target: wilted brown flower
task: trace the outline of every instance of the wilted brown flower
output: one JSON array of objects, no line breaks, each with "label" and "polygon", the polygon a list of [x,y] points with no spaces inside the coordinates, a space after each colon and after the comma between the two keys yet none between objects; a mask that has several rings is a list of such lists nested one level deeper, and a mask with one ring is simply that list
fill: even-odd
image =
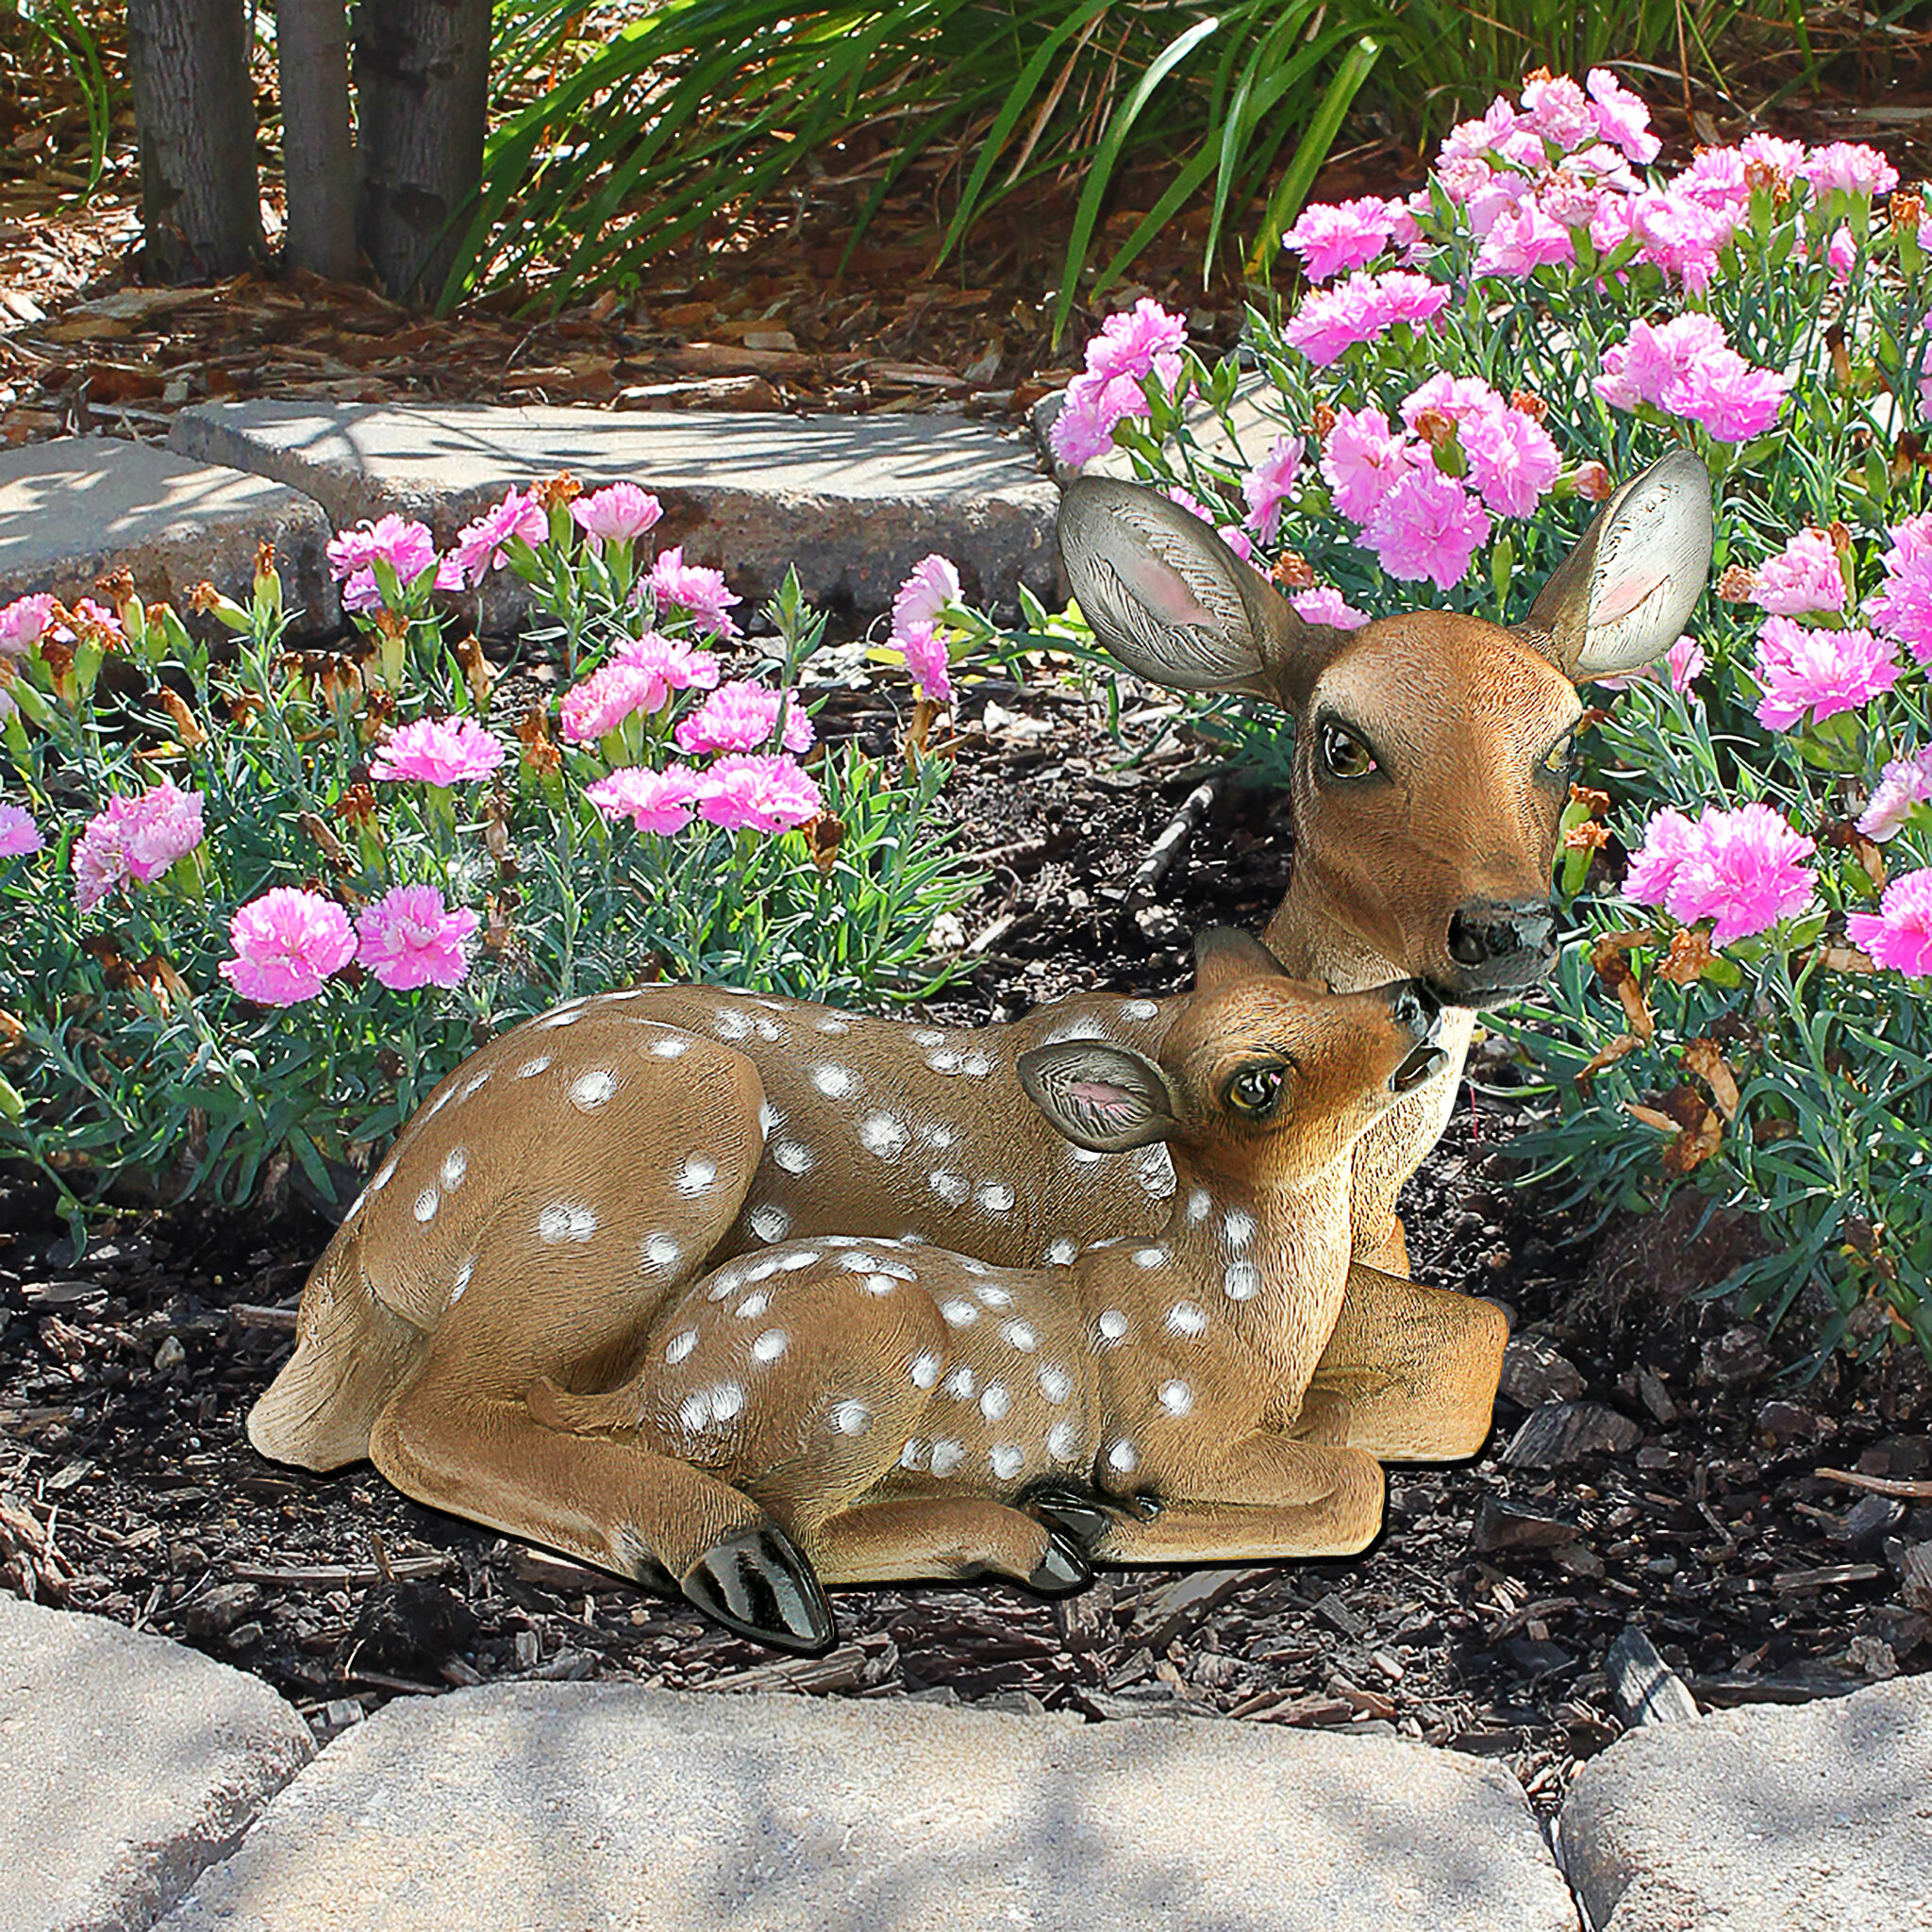
[{"label": "wilted brown flower", "polygon": [[1412,425],[1414,432],[1434,448],[1444,448],[1455,437],[1457,426],[1455,419],[1442,410],[1426,407],[1419,412]]},{"label": "wilted brown flower", "polygon": [[1272,579],[1288,590],[1302,590],[1311,588],[1316,584],[1316,573],[1305,557],[1293,550],[1285,550],[1277,559],[1270,573]]},{"label": "wilted brown flower", "polygon": [[1720,601],[1738,603],[1753,601],[1757,587],[1756,574],[1749,567],[1732,563],[1722,573],[1714,592]]},{"label": "wilted brown flower", "polygon": [[210,580],[203,579],[195,584],[189,592],[188,600],[190,610],[203,614],[212,611],[222,600],[221,593]]},{"label": "wilted brown flower", "polygon": [[1607,812],[1611,803],[1609,795],[1599,789],[1573,783],[1570,788],[1570,802],[1584,806],[1591,816],[1598,817]]},{"label": "wilted brown flower", "polygon": [[1599,850],[1607,842],[1609,835],[1606,827],[1593,819],[1587,819],[1572,826],[1563,834],[1562,846],[1564,850]]},{"label": "wilted brown flower", "polygon": [[376,817],[377,804],[373,789],[369,784],[358,782],[347,787],[332,808],[335,813],[359,832],[373,824]]},{"label": "wilted brown flower", "polygon": [[1577,495],[1588,501],[1598,502],[1605,501],[1612,493],[1613,484],[1606,466],[1601,461],[1590,460],[1580,465],[1575,473],[1574,486]]},{"label": "wilted brown flower", "polygon": [[1682,928],[1673,936],[1665,959],[1657,966],[1657,976],[1673,984],[1687,985],[1697,981],[1715,957],[1709,945],[1707,934],[1702,928]]},{"label": "wilted brown flower", "polygon": [[1333,429],[1338,419],[1335,410],[1326,403],[1317,403],[1313,414],[1314,432],[1318,439],[1325,440]]},{"label": "wilted brown flower", "polygon": [[95,589],[101,599],[117,608],[132,598],[135,592],[134,577],[131,569],[122,565],[98,576],[95,581]]},{"label": "wilted brown flower", "polygon": [[1887,214],[1890,225],[1895,227],[1908,229],[1916,233],[1924,218],[1924,198],[1919,192],[1911,191],[1900,191],[1893,193],[1889,200]]},{"label": "wilted brown flower", "polygon": [[1540,425],[1546,419],[1549,406],[1546,400],[1533,392],[1518,389],[1512,391],[1509,401],[1510,408],[1524,414]]},{"label": "wilted brown flower", "polygon": [[1790,196],[1790,177],[1781,168],[1770,160],[1755,158],[1745,161],[1744,181],[1748,192],[1770,190],[1774,205],[1782,205]]},{"label": "wilted brown flower", "polygon": [[582,485],[569,471],[561,471],[549,477],[541,479],[531,485],[530,495],[546,512],[559,506],[567,506],[582,493]]},{"label": "wilted brown flower", "polygon": [[820,812],[802,827],[812,861],[822,876],[829,876],[835,866],[845,828],[842,821],[833,814]]},{"label": "wilted brown flower", "polygon": [[544,706],[535,705],[527,708],[516,725],[516,733],[523,745],[522,760],[531,772],[541,777],[561,770],[561,753],[547,729],[547,714]]},{"label": "wilted brown flower", "polygon": [[201,749],[208,742],[207,734],[179,694],[166,687],[162,687],[159,693],[161,702],[175,726],[176,736],[184,748],[192,752]]}]

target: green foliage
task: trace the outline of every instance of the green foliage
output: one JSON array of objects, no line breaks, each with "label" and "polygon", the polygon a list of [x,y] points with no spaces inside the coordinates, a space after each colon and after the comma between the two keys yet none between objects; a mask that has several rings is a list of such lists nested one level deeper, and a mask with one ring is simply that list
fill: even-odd
[{"label": "green foliage", "polygon": [[81,92],[88,118],[90,141],[89,192],[98,185],[104,169],[112,116],[112,95],[97,37],[70,0],[8,0],[8,10],[56,53]]},{"label": "green foliage", "polygon": [[[558,1002],[657,975],[727,983],[836,1003],[909,999],[946,976],[927,949],[933,920],[970,890],[938,806],[949,767],[936,758],[886,768],[849,745],[827,748],[789,782],[819,794],[778,814],[790,830],[706,807],[668,832],[641,831],[591,788],[624,769],[719,772],[679,760],[673,734],[718,678],[710,661],[592,740],[572,735],[584,716],[541,697],[517,714],[491,705],[491,672],[432,598],[435,557],[407,583],[386,560],[374,567],[383,605],[360,617],[361,645],[344,655],[288,652],[279,579],[264,572],[247,607],[211,600],[226,641],[200,642],[168,606],[42,610],[0,613],[10,841],[22,833],[22,795],[45,845],[0,860],[0,1151],[28,1158],[55,1179],[74,1219],[113,1186],[242,1207],[296,1163],[325,1199],[479,1041]],[[370,950],[287,1006],[245,998],[222,972],[242,951],[230,921],[274,888],[306,889],[329,916],[368,914],[397,886],[428,887],[476,927],[457,981],[402,986]],[[551,639],[565,638],[587,683],[635,640],[690,630],[622,542],[581,542],[560,502],[537,545],[511,538],[501,554],[534,588]],[[198,835],[158,871],[119,860],[98,892],[88,883],[108,802],[139,799],[160,780],[201,799]],[[494,773],[445,784],[385,775],[377,757],[407,723],[463,719],[493,741]],[[824,630],[790,577],[773,605],[777,689],[802,704],[792,679]]]}]

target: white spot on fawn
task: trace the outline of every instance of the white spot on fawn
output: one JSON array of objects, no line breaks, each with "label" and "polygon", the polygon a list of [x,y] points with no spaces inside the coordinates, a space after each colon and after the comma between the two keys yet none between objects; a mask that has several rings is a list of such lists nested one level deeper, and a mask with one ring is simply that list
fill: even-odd
[{"label": "white spot on fawn", "polygon": [[944,1123],[932,1123],[922,1128],[922,1137],[934,1148],[943,1150],[952,1146],[958,1138],[956,1130]]},{"label": "white spot on fawn", "polygon": [[946,1036],[942,1031],[929,1028],[918,1028],[911,1031],[909,1038],[913,1043],[924,1048],[941,1047],[944,1044]]},{"label": "white spot on fawn", "polygon": [[1038,1380],[1041,1391],[1048,1402],[1057,1406],[1067,1402],[1073,1391],[1073,1380],[1065,1370],[1055,1364],[1041,1364],[1038,1372]]},{"label": "white spot on fawn", "polygon": [[703,1156],[694,1155],[687,1158],[680,1167],[675,1183],[680,1192],[689,1195],[699,1193],[708,1189],[716,1180],[718,1170],[715,1162]]},{"label": "white spot on fawn", "polygon": [[756,1319],[767,1311],[770,1301],[769,1294],[762,1290],[756,1290],[742,1300],[734,1311],[740,1319]]},{"label": "white spot on fawn", "polygon": [[1176,1178],[1171,1156],[1165,1144],[1158,1144],[1146,1152],[1137,1164],[1137,1178],[1141,1189],[1154,1199],[1165,1199],[1175,1191]]},{"label": "white spot on fawn", "polygon": [[867,1116],[859,1124],[858,1133],[861,1143],[867,1150],[882,1160],[892,1160],[903,1151],[910,1136],[902,1122],[883,1112]]},{"label": "white spot on fawn", "polygon": [[1158,1245],[1139,1249],[1134,1253],[1133,1259],[1136,1265],[1143,1269],[1152,1269],[1163,1266],[1168,1258],[1166,1250]]},{"label": "white spot on fawn", "polygon": [[1102,1343],[1110,1345],[1120,1342],[1127,1334],[1128,1323],[1126,1315],[1122,1310],[1110,1308],[1103,1311],[1097,1319],[1096,1327]]},{"label": "white spot on fawn", "polygon": [[768,1042],[779,1042],[787,1037],[783,1028],[768,1019],[759,1018],[754,1021],[754,1029],[758,1037]]},{"label": "white spot on fawn", "polygon": [[689,1049],[691,1041],[681,1035],[671,1035],[653,1042],[649,1050],[656,1057],[672,1059],[681,1057]]},{"label": "white spot on fawn", "polygon": [[801,1249],[787,1255],[780,1259],[778,1265],[782,1272],[796,1272],[814,1266],[822,1258],[816,1249]]},{"label": "white spot on fawn", "polygon": [[377,1193],[386,1186],[393,1174],[397,1162],[396,1156],[392,1153],[382,1164],[369,1183],[365,1191],[370,1194]]},{"label": "white spot on fawn", "polygon": [[952,1398],[961,1400],[970,1398],[974,1393],[975,1382],[974,1371],[969,1366],[961,1365],[949,1372],[944,1379],[943,1391]]},{"label": "white spot on fawn", "polygon": [[775,1130],[784,1124],[788,1118],[786,1110],[768,1102],[760,1104],[759,1122],[762,1134],[769,1140]]},{"label": "white spot on fawn", "polygon": [[748,1016],[729,1008],[720,1008],[714,1018],[714,1030],[721,1039],[729,1041],[742,1041],[752,1032],[752,1022]]},{"label": "white spot on fawn", "polygon": [[925,1063],[931,1070],[943,1075],[954,1075],[959,1072],[962,1064],[962,1057],[952,1049],[941,1049],[933,1052],[927,1056]]},{"label": "white spot on fawn", "polygon": [[874,1419],[866,1405],[855,1400],[846,1400],[837,1405],[830,1415],[833,1424],[841,1433],[850,1436],[858,1436],[869,1432]]},{"label": "white spot on fawn", "polygon": [[469,1286],[474,1274],[475,1261],[473,1257],[464,1262],[458,1271],[453,1282],[448,1306],[454,1307]]},{"label": "white spot on fawn", "polygon": [[988,1421],[996,1423],[1004,1419],[1011,1408],[1010,1395],[1003,1384],[995,1381],[988,1383],[980,1397],[979,1405],[982,1413]]},{"label": "white spot on fawn", "polygon": [[744,1390],[737,1382],[726,1382],[714,1389],[710,1395],[711,1413],[715,1421],[728,1421],[741,1410],[744,1403]]},{"label": "white spot on fawn", "polygon": [[1224,1273],[1224,1288],[1228,1299],[1239,1302],[1252,1300],[1258,1294],[1261,1285],[1260,1272],[1252,1262],[1236,1261],[1229,1264]]},{"label": "white spot on fawn", "polygon": [[927,1185],[931,1191],[949,1206],[958,1207],[965,1201],[971,1191],[971,1183],[965,1176],[943,1170],[935,1170],[929,1174]]},{"label": "white spot on fawn", "polygon": [[444,1191],[453,1191],[459,1187],[466,1175],[468,1163],[467,1150],[458,1145],[446,1155],[440,1171],[440,1177]]},{"label": "white spot on fawn", "polygon": [[558,1203],[546,1207],[539,1217],[538,1231],[541,1240],[547,1243],[588,1241],[594,1234],[597,1224],[595,1213],[589,1208],[580,1204]]},{"label": "white spot on fawn", "polygon": [[964,1460],[966,1453],[963,1443],[951,1440],[941,1440],[933,1442],[930,1462],[931,1473],[936,1476],[948,1476]]},{"label": "white spot on fawn", "polygon": [[706,1428],[712,1420],[710,1397],[707,1391],[693,1391],[679,1403],[677,1414],[686,1430],[694,1432]]},{"label": "white spot on fawn", "polygon": [[1159,1010],[1156,1003],[1146,1000],[1133,1000],[1123,1004],[1121,1010],[1122,1018],[1131,1022],[1144,1022],[1157,1018]]},{"label": "white spot on fawn", "polygon": [[863,1251],[852,1251],[840,1256],[839,1266],[845,1271],[861,1274],[870,1273],[879,1269],[881,1265],[876,1257]]},{"label": "white spot on fawn", "polygon": [[843,1035],[850,1030],[847,1023],[836,1017],[827,1015],[819,1019],[815,1024],[815,1030],[822,1034],[832,1036]]},{"label": "white spot on fawn", "polygon": [[1187,1219],[1191,1224],[1197,1224],[1206,1220],[1212,1209],[1212,1198],[1207,1190],[1198,1188],[1191,1191],[1186,1207]]},{"label": "white spot on fawn", "polygon": [[685,1329],[673,1336],[667,1343],[664,1352],[664,1359],[668,1365],[675,1366],[690,1356],[696,1344],[698,1338],[696,1329]]},{"label": "white spot on fawn", "polygon": [[815,1158],[809,1149],[802,1143],[794,1141],[782,1141],[771,1148],[772,1159],[784,1171],[794,1175],[806,1173],[815,1164]]},{"label": "white spot on fawn", "polygon": [[862,1083],[858,1075],[851,1069],[834,1064],[826,1064],[813,1068],[811,1077],[813,1086],[825,1097],[837,1099],[846,1098],[858,1091]]},{"label": "white spot on fawn", "polygon": [[900,1468],[914,1472],[919,1469],[926,1453],[926,1444],[920,1439],[908,1439],[903,1447],[898,1459]]},{"label": "white spot on fawn", "polygon": [[909,1368],[909,1378],[914,1387],[925,1391],[932,1389],[939,1376],[941,1365],[940,1357],[930,1352],[924,1352],[914,1358]]},{"label": "white spot on fawn", "polygon": [[1120,1474],[1130,1474],[1138,1465],[1138,1452],[1131,1440],[1118,1439],[1108,1449],[1107,1460],[1110,1468]]},{"label": "white spot on fawn", "polygon": [[546,1071],[552,1063],[551,1056],[540,1055],[521,1064],[516,1071],[518,1078],[528,1078],[533,1077]]},{"label": "white spot on fawn", "polygon": [[608,1070],[597,1069],[581,1074],[570,1085],[569,1093],[570,1100],[581,1109],[588,1111],[600,1108],[610,1099],[616,1089],[616,1080]]},{"label": "white spot on fawn", "polygon": [[541,1019],[538,1024],[541,1029],[550,1030],[574,1024],[582,1017],[579,1010],[565,1008],[557,1011]]},{"label": "white spot on fawn", "polygon": [[427,1223],[434,1217],[440,1205],[440,1198],[436,1188],[425,1188],[415,1199],[413,1206],[414,1218],[420,1223]]},{"label": "white spot on fawn", "polygon": [[993,1062],[986,1054],[973,1051],[964,1056],[960,1063],[962,1072],[971,1077],[983,1077],[992,1071]]},{"label": "white spot on fawn", "polygon": [[760,1239],[769,1242],[775,1242],[783,1238],[791,1224],[789,1213],[774,1204],[765,1203],[755,1208],[750,1215],[750,1226]]},{"label": "white spot on fawn", "polygon": [[974,1304],[960,1298],[953,1298],[941,1305],[940,1312],[949,1326],[959,1327],[970,1325],[978,1319],[979,1310]]},{"label": "white spot on fawn", "polygon": [[893,1275],[883,1272],[875,1272],[867,1275],[861,1285],[867,1292],[875,1296],[882,1296],[891,1293],[898,1285]]},{"label": "white spot on fawn", "polygon": [[1046,1445],[1050,1456],[1058,1461],[1066,1462],[1074,1460],[1079,1456],[1082,1445],[1081,1433],[1077,1425],[1068,1420],[1056,1424],[1047,1435]]},{"label": "white spot on fawn", "polygon": [[657,1271],[667,1271],[675,1267],[680,1257],[680,1245],[669,1233],[658,1231],[646,1236],[641,1245],[641,1256],[645,1265]]},{"label": "white spot on fawn", "polygon": [[1158,1391],[1158,1398],[1162,1407],[1170,1414],[1176,1417],[1184,1417],[1190,1413],[1193,1405],[1193,1395],[1188,1384],[1178,1379],[1172,1379],[1162,1384]]},{"label": "white spot on fawn", "polygon": [[1069,1144],[1067,1150],[1068,1155],[1074,1165],[1087,1166],[1096,1164],[1107,1157],[1100,1151]]},{"label": "white spot on fawn", "polygon": [[1025,1460],[1024,1451],[1011,1443],[995,1443],[990,1452],[989,1462],[993,1474],[1000,1479],[1008,1481],[1019,1474]]},{"label": "white spot on fawn", "polygon": [[1046,1260],[1049,1265],[1059,1267],[1072,1265],[1079,1253],[1078,1244],[1071,1237],[1061,1236],[1051,1241],[1046,1252]]},{"label": "white spot on fawn", "polygon": [[464,1086],[461,1091],[463,1098],[468,1099],[491,1079],[491,1070],[485,1069],[473,1076]]},{"label": "white spot on fawn", "polygon": [[1034,1328],[1022,1321],[1006,1324],[1003,1333],[1008,1343],[1018,1352],[1030,1354],[1038,1348],[1038,1335]]},{"label": "white spot on fawn", "polygon": [[986,1211],[1004,1215],[1012,1208],[1016,1197],[1011,1187],[1002,1182],[991,1182],[980,1186],[976,1195],[977,1204]]},{"label": "white spot on fawn", "polygon": [[783,1330],[772,1329],[761,1333],[752,1345],[751,1353],[754,1359],[762,1364],[768,1364],[778,1359],[785,1354],[788,1344],[788,1337]]},{"label": "white spot on fawn", "polygon": [[1208,1318],[1199,1306],[1190,1301],[1182,1301],[1174,1305],[1167,1316],[1165,1324],[1169,1332],[1179,1336],[1195,1337],[1206,1331]]},{"label": "white spot on fawn", "polygon": [[1241,1209],[1231,1209],[1224,1218],[1224,1228],[1226,1240],[1232,1248],[1239,1249],[1245,1247],[1253,1239],[1257,1224],[1252,1215]]},{"label": "white spot on fawn", "polygon": [[974,1292],[982,1305],[991,1309],[1003,1310],[1012,1307],[1012,1295],[1004,1288],[992,1282],[976,1282],[974,1286]]}]

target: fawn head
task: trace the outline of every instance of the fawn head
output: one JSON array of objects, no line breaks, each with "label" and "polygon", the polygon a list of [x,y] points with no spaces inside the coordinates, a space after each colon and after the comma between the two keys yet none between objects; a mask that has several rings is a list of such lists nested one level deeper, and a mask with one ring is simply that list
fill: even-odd
[{"label": "fawn head", "polygon": [[1074,591],[1097,637],[1127,669],[1174,689],[1253,691],[1281,704],[1295,719],[1291,791],[1296,845],[1290,905],[1300,940],[1290,961],[1342,985],[1397,974],[1425,980],[1442,1001],[1472,1006],[1535,982],[1556,957],[1550,875],[1581,708],[1574,680],[1628,672],[1660,658],[1676,639],[1704,588],[1713,546],[1709,478],[1698,458],[1679,450],[1616,491],[1514,629],[1469,615],[1424,609],[1384,618],[1351,632],[1305,623],[1277,591],[1197,518],[1145,487],[1090,477],[1068,485],[1058,517],[1062,554]]},{"label": "fawn head", "polygon": [[1447,1061],[1438,1044],[1440,1003],[1423,983],[1406,980],[1345,995],[1292,978],[1261,942],[1233,928],[1215,928],[1196,938],[1196,991],[1182,999],[1157,1059],[1105,1041],[1080,1039],[1023,1053],[1015,1066],[1025,1091],[1058,1132],[1082,1148],[1117,1153],[1164,1139],[1196,1174],[1220,1173],[1260,1186],[1294,1182],[1333,1166],[1396,1101],[1433,1076]]}]

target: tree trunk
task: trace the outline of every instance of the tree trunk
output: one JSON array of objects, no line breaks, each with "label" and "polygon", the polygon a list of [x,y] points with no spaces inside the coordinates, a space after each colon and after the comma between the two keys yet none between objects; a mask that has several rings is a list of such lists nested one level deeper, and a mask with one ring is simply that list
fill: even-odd
[{"label": "tree trunk", "polygon": [[277,56],[288,209],[287,264],[336,282],[356,280],[360,267],[356,233],[358,181],[350,122],[347,10],[343,0],[276,0]]},{"label": "tree trunk", "polygon": [[207,279],[237,273],[260,255],[263,245],[256,164],[254,114],[247,66],[247,43],[242,0],[128,0],[128,44],[140,151],[146,272],[150,278],[170,281]]},{"label": "tree trunk", "polygon": [[491,18],[491,0],[362,0],[358,7],[354,61],[358,110],[358,147],[362,165],[361,242],[386,291],[399,300],[432,302],[440,295],[456,256],[458,238],[450,220],[479,184],[486,116]]}]

